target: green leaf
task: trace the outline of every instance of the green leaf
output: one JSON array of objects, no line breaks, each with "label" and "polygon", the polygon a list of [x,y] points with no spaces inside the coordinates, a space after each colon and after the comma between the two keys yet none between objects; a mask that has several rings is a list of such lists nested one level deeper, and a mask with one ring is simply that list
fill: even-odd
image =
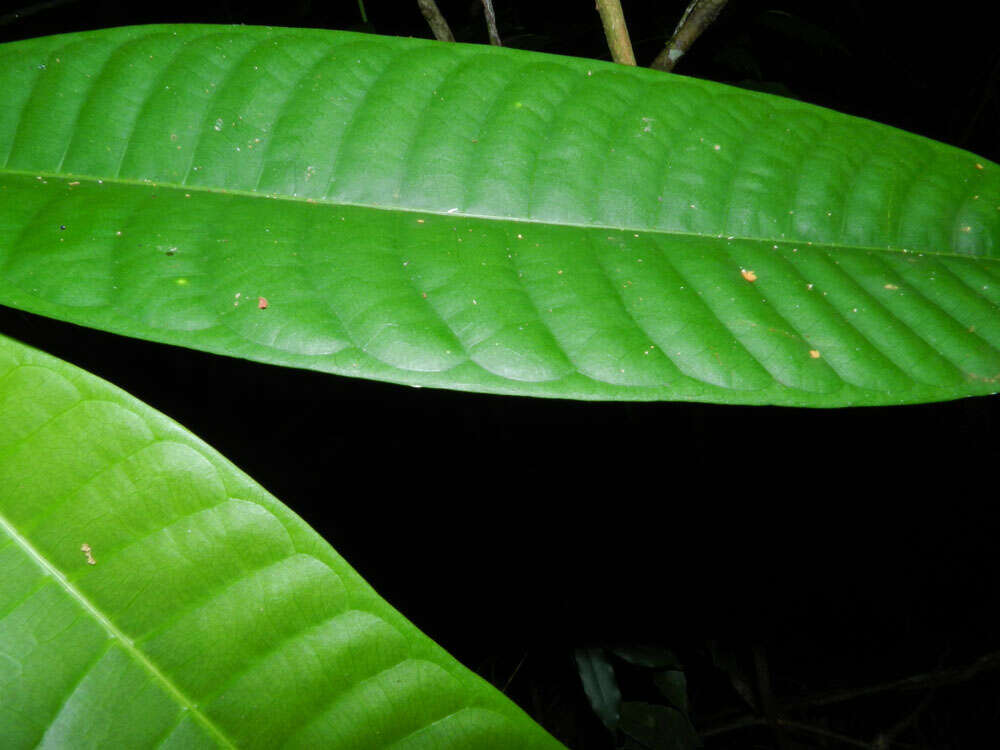
[{"label": "green leaf", "polygon": [[583,688],[594,711],[608,729],[614,731],[618,725],[620,716],[621,694],[613,668],[602,648],[589,647],[577,649],[574,654]]},{"label": "green leaf", "polygon": [[682,712],[669,707],[640,702],[626,702],[622,704],[621,730],[641,747],[650,750],[691,750],[702,746],[697,734]]},{"label": "green leaf", "polygon": [[122,391],[66,363],[0,336],[0,677],[0,748],[90,747],[405,748],[555,748],[562,747],[500,693],[459,664],[388,605],[302,520],[190,433]]},{"label": "green leaf", "polygon": [[1000,372],[1000,167],[974,155],[890,128],[781,98],[648,70],[515,50],[330,31],[187,25],[120,28],[10,43],[0,50],[0,303],[118,333],[267,362],[416,385],[578,399],[664,399],[819,406],[916,402],[995,393]]},{"label": "green leaf", "polygon": [[676,709],[686,716],[688,712],[687,685],[686,675],[683,671],[672,669],[655,672],[653,678],[654,682],[671,707]]}]

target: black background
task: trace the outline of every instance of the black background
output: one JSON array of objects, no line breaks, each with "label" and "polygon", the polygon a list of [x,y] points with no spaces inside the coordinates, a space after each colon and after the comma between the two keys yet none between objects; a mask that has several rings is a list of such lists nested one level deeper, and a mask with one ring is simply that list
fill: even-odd
[{"label": "black background", "polygon": [[[611,738],[588,712],[570,654],[586,644],[654,642],[674,647],[687,660],[696,720],[725,706],[728,697],[701,646],[712,637],[740,656],[752,642],[767,646],[779,694],[866,683],[963,663],[999,647],[994,609],[999,569],[996,552],[999,397],[906,407],[820,410],[671,403],[606,404],[491,396],[412,388],[267,366],[116,337],[0,307],[0,330],[109,379],[191,429],[306,519],[391,603],[468,665],[502,686],[518,668],[507,692],[574,748],[612,747]],[[908,3],[735,1],[681,62],[676,72],[773,91],[894,125],[1000,160],[1000,53],[986,3],[916,9]],[[415,3],[368,0],[366,27],[353,0],[254,2],[216,0],[130,3],[77,0],[19,18],[0,18],[0,41],[85,29],[150,22],[213,22],[344,28],[414,36],[430,36]],[[495,1],[501,35],[509,45],[602,59],[609,57],[593,2]],[[985,678],[936,698],[922,720],[922,747],[978,747],[999,708],[996,679]],[[640,64],[655,57],[687,2],[623,2]],[[479,2],[438,2],[460,41],[486,42]],[[863,704],[847,722],[864,734],[900,718],[882,704]],[[769,747],[768,735],[728,735],[708,747]]]}]

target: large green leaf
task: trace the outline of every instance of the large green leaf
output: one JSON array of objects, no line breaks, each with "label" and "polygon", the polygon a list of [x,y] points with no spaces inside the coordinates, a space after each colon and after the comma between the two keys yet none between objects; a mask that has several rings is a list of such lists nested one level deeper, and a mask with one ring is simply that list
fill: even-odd
[{"label": "large green leaf", "polygon": [[44,38],[0,46],[0,303],[133,336],[264,361],[418,385],[582,399],[669,399],[824,406],[939,400],[998,391],[1000,363],[1000,167],[966,152],[883,126],[796,102],[648,70],[512,50],[317,30],[152,25]]},{"label": "large green leaf", "polygon": [[0,747],[139,748],[242,747],[492,749],[562,747],[501,694],[459,664],[388,605],[300,519],[190,433],[122,391],[70,365],[0,336],[0,647]]}]

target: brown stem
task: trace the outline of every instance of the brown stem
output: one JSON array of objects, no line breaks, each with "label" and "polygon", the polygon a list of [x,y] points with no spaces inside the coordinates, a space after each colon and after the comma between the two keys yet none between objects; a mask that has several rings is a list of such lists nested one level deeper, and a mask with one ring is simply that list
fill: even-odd
[{"label": "brown stem", "polygon": [[635,66],[636,62],[620,2],[620,0],[596,0],[596,7],[601,17],[608,44],[614,61],[618,63]]},{"label": "brown stem", "polygon": [[417,4],[428,23],[437,41],[453,42],[456,41],[447,22],[441,13],[435,1],[436,0],[417,0]]},{"label": "brown stem", "polygon": [[664,49],[651,64],[650,68],[666,71],[672,70],[676,63],[690,48],[703,31],[714,21],[729,0],[692,0],[682,16],[671,38],[667,43]]},{"label": "brown stem", "polygon": [[493,7],[492,0],[482,0],[490,41],[491,45],[502,46],[501,40],[497,29],[495,12]]}]

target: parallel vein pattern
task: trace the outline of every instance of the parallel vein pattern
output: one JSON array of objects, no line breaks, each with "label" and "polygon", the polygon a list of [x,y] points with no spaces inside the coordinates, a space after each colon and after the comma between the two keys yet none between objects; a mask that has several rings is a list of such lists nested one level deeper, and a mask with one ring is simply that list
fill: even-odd
[{"label": "parallel vein pattern", "polygon": [[118,332],[276,363],[418,385],[584,399],[672,399],[827,406],[913,402],[996,392],[1000,378],[1000,167],[967,153],[889,128],[787,100],[650,71],[510,50],[311,30],[167,26],[129,28],[21,42],[0,48],[0,79],[8,101],[0,117],[0,303]]},{"label": "parallel vein pattern", "polygon": [[120,391],[53,358],[0,337],[0,547],[0,747],[76,747],[419,748],[554,748],[561,747],[500,694],[463,668],[389,607],[303,522],[188,433]]}]

